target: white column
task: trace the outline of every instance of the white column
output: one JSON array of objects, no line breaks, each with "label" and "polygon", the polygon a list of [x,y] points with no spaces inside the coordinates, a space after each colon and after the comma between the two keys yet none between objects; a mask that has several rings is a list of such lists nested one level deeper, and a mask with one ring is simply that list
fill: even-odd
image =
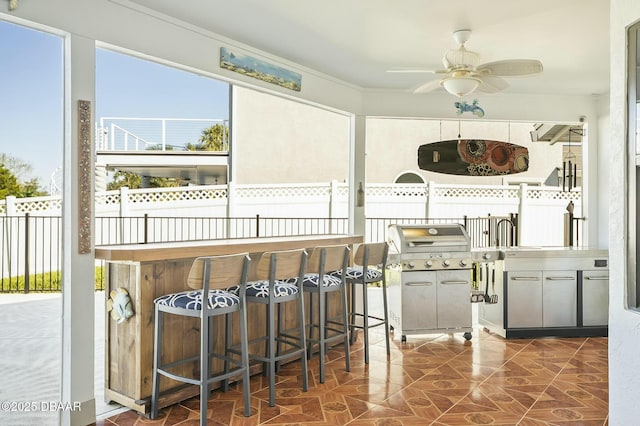
[{"label": "white column", "polygon": [[[234,181],[229,181],[227,185],[227,217],[232,218],[236,216],[236,186]],[[232,235],[233,220],[227,220],[225,227],[226,236],[227,238]]]},{"label": "white column", "polygon": [[436,184],[432,181],[429,181],[426,186],[427,192],[425,211],[425,218],[431,218],[433,214],[433,210],[435,206],[435,192],[436,192],[435,188]]},{"label": "white column", "polygon": [[528,198],[528,188],[526,183],[522,183],[520,186],[520,192],[518,212],[519,215],[518,220],[518,239],[519,245],[528,245],[527,225],[528,215],[527,216]]},{"label": "white column", "polygon": [[[79,198],[77,194],[79,171],[79,129],[77,104],[79,99],[91,101],[92,110],[95,110],[95,45],[94,40],[70,34],[65,40],[65,87],[63,197],[63,301],[62,336],[62,403],[79,405],[80,410],[60,410],[60,424],[65,425],[87,425],[95,422],[96,416],[94,393],[94,273],[94,253],[79,254],[80,214]],[[94,209],[91,205],[91,222],[94,223]],[[91,200],[94,198],[92,189]]]},{"label": "white column", "polygon": [[119,208],[120,217],[127,217],[130,215],[129,202],[129,188],[125,186],[124,186],[120,188],[120,210]]},{"label": "white column", "polygon": [[350,138],[350,159],[349,200],[349,229],[350,233],[365,236],[366,228],[366,214],[365,210],[366,200],[365,194],[363,206],[357,206],[358,189],[361,184],[366,194],[366,157],[366,118],[363,116],[352,116],[350,122],[351,131]]},{"label": "white column", "polygon": [[6,204],[5,205],[5,215],[8,216],[15,216],[17,215],[16,202],[16,197],[14,196],[7,196],[5,199]]},{"label": "white column", "polygon": [[[599,242],[599,229],[601,225],[599,215],[599,201],[600,195],[598,185],[598,176],[600,172],[598,161],[598,151],[599,147],[598,134],[598,120],[594,119],[588,121],[584,116],[583,127],[584,135],[582,141],[582,204],[581,215],[585,220],[573,225],[581,230],[579,245],[584,246],[602,247],[607,245]],[[607,199],[608,195],[603,193],[603,198]]]},{"label": "white column", "polygon": [[338,194],[338,188],[339,186],[337,180],[331,180],[330,182],[329,217],[331,219],[339,218],[340,214]]}]

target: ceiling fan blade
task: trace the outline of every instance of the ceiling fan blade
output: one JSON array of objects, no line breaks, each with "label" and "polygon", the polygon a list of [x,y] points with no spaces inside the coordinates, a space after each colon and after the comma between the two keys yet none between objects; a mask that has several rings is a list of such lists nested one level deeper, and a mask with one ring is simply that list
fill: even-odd
[{"label": "ceiling fan blade", "polygon": [[388,73],[431,73],[429,74],[445,73],[448,71],[444,70],[438,70],[419,68],[392,68],[394,69],[389,69],[385,71]]},{"label": "ceiling fan blade", "polygon": [[510,86],[507,81],[500,77],[487,75],[478,76],[481,82],[476,90],[486,93],[495,93],[505,89]]},{"label": "ceiling fan blade", "polygon": [[523,76],[537,74],[543,72],[543,66],[541,62],[537,60],[519,59],[513,60],[505,60],[492,62],[479,65],[475,70],[486,75],[499,76]]},{"label": "ceiling fan blade", "polygon": [[413,91],[414,95],[416,93],[425,93],[430,92],[440,87],[441,87],[441,81],[440,79],[436,79],[428,82],[420,86]]}]

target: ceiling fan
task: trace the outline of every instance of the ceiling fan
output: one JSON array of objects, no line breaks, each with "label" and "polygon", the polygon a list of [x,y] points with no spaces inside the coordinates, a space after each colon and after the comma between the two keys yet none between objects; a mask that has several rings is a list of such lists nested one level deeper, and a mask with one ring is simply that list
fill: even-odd
[{"label": "ceiling fan", "polygon": [[444,70],[431,70],[401,69],[389,70],[389,72],[427,72],[437,74],[446,74],[441,79],[433,80],[426,83],[415,89],[413,93],[424,93],[432,91],[442,86],[446,90],[455,96],[462,97],[471,93],[476,90],[487,93],[494,93],[506,89],[509,85],[503,77],[526,76],[542,73],[543,69],[542,63],[538,60],[524,59],[502,60],[478,65],[479,55],[475,52],[466,49],[465,44],[470,38],[471,30],[466,29],[453,32],[453,38],[459,45],[458,49],[447,51],[443,58]]}]

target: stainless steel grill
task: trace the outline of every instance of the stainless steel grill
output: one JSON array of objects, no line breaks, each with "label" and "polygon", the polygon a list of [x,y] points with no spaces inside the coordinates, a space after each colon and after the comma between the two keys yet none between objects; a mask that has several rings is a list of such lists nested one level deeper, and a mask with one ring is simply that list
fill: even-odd
[{"label": "stainless steel grill", "polygon": [[390,263],[397,263],[401,265],[403,271],[417,270],[463,269],[472,269],[471,241],[468,234],[463,226],[459,224],[440,224],[438,225],[390,225],[388,230],[390,250],[389,255]]},{"label": "stainless steel grill", "polygon": [[388,232],[390,270],[388,282],[390,322],[395,332],[401,333],[402,341],[406,341],[406,336],[412,334],[449,333],[463,332],[466,339],[471,339],[472,324],[471,293],[473,259],[471,251],[470,239],[462,224],[438,224],[436,225],[390,225]]}]

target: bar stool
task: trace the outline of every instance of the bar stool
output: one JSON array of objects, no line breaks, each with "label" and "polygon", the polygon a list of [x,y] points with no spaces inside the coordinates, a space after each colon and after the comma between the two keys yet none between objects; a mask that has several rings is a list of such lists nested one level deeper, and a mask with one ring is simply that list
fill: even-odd
[{"label": "bar stool", "polygon": [[[348,332],[348,322],[346,286],[345,280],[349,259],[349,248],[345,245],[335,245],[333,246],[316,246],[309,257],[307,272],[304,276],[303,283],[303,291],[309,294],[309,316],[307,340],[307,357],[311,359],[313,347],[317,344],[319,348],[320,383],[325,383],[325,360],[328,343],[343,341],[345,357],[345,370],[350,372],[350,350]],[[330,318],[328,310],[329,304],[328,295],[335,292],[340,292],[342,308],[341,321],[337,318]],[[317,294],[317,313],[318,323],[316,321],[314,294]],[[314,337],[317,328],[318,338]]]},{"label": "bar stool", "polygon": [[[385,272],[388,253],[388,246],[386,242],[380,243],[366,243],[359,246],[354,257],[354,265],[346,269],[346,282],[351,285],[351,308],[349,314],[349,327],[351,335],[351,343],[353,344],[356,338],[355,329],[362,329],[364,336],[364,353],[365,363],[369,364],[369,328],[380,326],[384,326],[387,356],[390,356],[390,334],[388,316],[388,309]],[[369,283],[382,282],[383,306],[384,313],[383,318],[368,314],[368,305],[367,288]],[[356,303],[356,285],[362,285],[362,312],[357,312]],[[356,323],[356,318],[362,318],[362,325]],[[339,277],[339,272],[334,274]]]},{"label": "bar stool", "polygon": [[[200,425],[206,425],[207,417],[207,403],[210,387],[213,382],[220,381],[226,391],[229,378],[242,373],[244,416],[251,416],[246,306],[246,284],[250,259],[247,253],[236,255],[195,258],[186,281],[189,287],[200,290],[185,291],[166,295],[154,300],[155,308],[155,327],[152,401],[150,417],[155,420],[158,414],[159,406],[160,375],[182,382],[200,386]],[[165,313],[200,318],[200,355],[162,364],[162,351],[163,319]],[[225,315],[224,353],[214,353],[213,317]],[[231,345],[231,316],[232,312],[239,312],[240,320],[240,344],[239,359],[229,350]],[[200,360],[199,378],[188,377],[171,372],[175,367]],[[223,361],[223,371],[211,373],[211,361],[212,357]],[[235,294],[223,289],[236,285]]]},{"label": "bar stool", "polygon": [[[298,250],[276,251],[263,253],[259,261],[256,272],[257,280],[247,283],[247,302],[264,304],[266,309],[265,329],[265,335],[249,341],[250,346],[261,341],[265,342],[265,354],[249,353],[250,362],[259,361],[264,363],[263,372],[269,376],[269,406],[275,406],[275,380],[276,368],[282,360],[300,355],[302,366],[302,372],[303,390],[307,392],[308,386],[304,315],[304,302],[302,284],[307,258],[307,252],[303,249]],[[297,336],[292,337],[293,330],[283,330],[282,304],[290,301],[296,301],[298,319]],[[286,280],[298,276],[297,284],[286,283]],[[283,343],[288,347],[282,352]],[[277,330],[275,323],[277,307]]]}]

